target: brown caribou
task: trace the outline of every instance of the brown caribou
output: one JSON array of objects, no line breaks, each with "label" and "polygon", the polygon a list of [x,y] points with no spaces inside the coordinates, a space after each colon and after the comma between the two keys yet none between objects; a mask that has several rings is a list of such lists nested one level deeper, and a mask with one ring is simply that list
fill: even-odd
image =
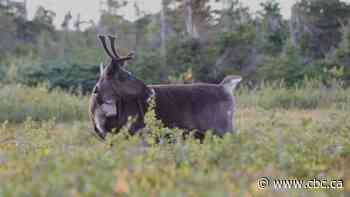
[{"label": "brown caribou", "polygon": [[211,84],[201,83],[181,85],[145,85],[144,82],[138,79],[125,69],[125,62],[133,58],[133,53],[123,57],[118,53],[115,47],[115,37],[108,36],[111,50],[108,49],[106,42],[106,36],[99,35],[99,38],[106,53],[111,59],[110,63],[105,69],[102,64],[99,79],[93,90],[89,107],[90,116],[95,132],[101,139],[105,139],[107,133],[114,129],[117,131],[127,123],[129,117],[137,118],[129,129],[130,134],[134,134],[145,126],[144,119],[144,115],[148,107],[148,100],[153,96],[155,100],[155,107],[156,117],[162,121],[164,125],[171,128],[176,127],[189,131],[196,130],[197,136],[202,137],[206,130],[213,130],[214,134],[221,136],[228,132],[233,132],[234,128],[233,121],[235,105],[233,92],[236,86],[241,80],[241,76],[228,76],[219,84]]}]

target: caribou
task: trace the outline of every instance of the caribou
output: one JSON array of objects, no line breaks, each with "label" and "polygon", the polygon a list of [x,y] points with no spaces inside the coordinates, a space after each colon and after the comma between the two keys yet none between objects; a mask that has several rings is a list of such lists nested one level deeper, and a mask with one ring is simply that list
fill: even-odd
[{"label": "caribou", "polygon": [[[144,117],[149,105],[149,100],[153,97],[155,104],[155,108],[156,118],[161,120],[166,127],[172,128],[176,127],[188,131],[194,131],[198,138],[202,138],[207,130],[212,130],[215,135],[222,136],[228,132],[234,132],[234,118],[235,106],[234,91],[237,85],[242,79],[240,76],[228,76],[219,84],[197,83],[189,84],[147,85],[126,70],[125,66],[127,61],[133,59],[134,54],[130,53],[126,56],[121,56],[115,47],[116,37],[100,35],[98,37],[106,53],[110,59],[110,63],[106,66],[100,65],[100,76],[93,90],[90,102],[89,112],[91,121],[94,129],[94,133],[103,140],[107,137],[105,136],[112,131],[118,131],[127,124],[129,117],[134,117],[134,121],[129,128],[129,133],[134,134],[145,127]],[[107,46],[109,40],[109,49]]]}]

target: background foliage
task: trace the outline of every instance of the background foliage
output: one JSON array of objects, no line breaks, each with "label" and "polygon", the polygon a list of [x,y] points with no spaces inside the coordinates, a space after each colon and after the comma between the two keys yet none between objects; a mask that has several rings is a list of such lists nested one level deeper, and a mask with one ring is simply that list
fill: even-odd
[{"label": "background foliage", "polygon": [[292,17],[287,19],[282,16],[279,1],[269,0],[262,3],[257,13],[252,13],[237,0],[216,1],[216,4],[222,4],[220,9],[213,8],[209,1],[195,1],[163,0],[163,8],[160,13],[148,14],[141,9],[136,2],[134,6],[138,17],[136,21],[130,21],[120,14],[120,9],[131,2],[113,0],[108,2],[105,10],[101,11],[101,16],[99,22],[73,20],[68,12],[61,27],[54,26],[55,13],[41,6],[32,19],[27,19],[25,7],[20,3],[6,0],[0,0],[0,76],[3,83],[13,82],[31,85],[46,82],[51,87],[59,87],[65,89],[81,89],[85,92],[89,91],[97,79],[99,62],[106,62],[106,57],[96,38],[97,34],[106,34],[118,35],[120,51],[125,54],[130,50],[136,51],[136,59],[129,63],[129,68],[135,75],[149,83],[163,83],[174,82],[178,83],[198,81],[207,82],[220,82],[224,76],[231,74],[240,74],[245,78],[244,82],[252,88],[264,81],[284,81],[289,87],[301,83],[305,78],[321,80],[327,87],[334,80],[343,81],[348,86],[350,78],[350,42],[349,19],[350,7],[348,3],[338,0],[308,0],[298,1],[292,8]]}]

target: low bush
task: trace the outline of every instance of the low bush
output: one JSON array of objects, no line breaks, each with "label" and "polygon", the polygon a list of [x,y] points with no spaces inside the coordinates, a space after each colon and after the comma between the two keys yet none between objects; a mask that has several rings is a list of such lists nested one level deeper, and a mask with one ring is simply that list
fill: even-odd
[{"label": "low bush", "polygon": [[29,65],[24,64],[17,66],[17,72],[16,81],[22,84],[31,86],[35,86],[41,83],[48,83],[49,89],[55,88],[59,88],[67,90],[80,90],[84,92],[88,92],[92,90],[97,81],[99,74],[99,65],[73,65],[62,63],[48,63],[46,64],[35,65],[27,64]]},{"label": "low bush", "polygon": [[[331,109],[303,110],[293,109],[289,110],[279,109],[267,110],[247,108],[238,108],[236,116],[238,132],[219,138],[209,134],[203,144],[193,139],[183,140],[179,136],[174,143],[155,143],[138,136],[109,135],[106,142],[102,143],[89,133],[89,122],[77,121],[62,124],[54,120],[36,121],[29,119],[20,124],[15,125],[4,122],[0,128],[0,196],[155,196],[232,196],[239,194],[246,196],[339,196],[340,192],[349,191],[348,185],[350,178],[346,174],[350,161],[349,111]],[[281,192],[272,188],[263,190],[257,188],[257,180],[261,177],[299,179],[306,180],[316,178],[339,179],[343,180],[343,188],[338,190],[318,189],[311,190],[301,189],[293,189]],[[147,129],[161,138],[163,133],[168,131],[177,134],[179,130],[162,128],[151,113],[147,120]]]}]

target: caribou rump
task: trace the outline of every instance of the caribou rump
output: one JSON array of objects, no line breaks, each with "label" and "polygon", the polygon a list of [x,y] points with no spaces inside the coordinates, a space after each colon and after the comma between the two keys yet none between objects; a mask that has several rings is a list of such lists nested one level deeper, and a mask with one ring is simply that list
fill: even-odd
[{"label": "caribou rump", "polygon": [[99,35],[99,38],[105,51],[111,59],[110,64],[105,68],[101,65],[100,77],[93,91],[90,101],[90,106],[89,111],[95,134],[102,139],[105,139],[107,133],[113,130],[119,131],[128,121],[128,117],[134,117],[136,119],[129,129],[130,134],[134,134],[145,126],[144,117],[150,98],[155,98],[155,107],[156,117],[162,121],[164,125],[171,128],[176,127],[189,131],[195,130],[195,136],[202,138],[207,130],[212,130],[214,134],[221,136],[228,132],[234,132],[234,126],[233,121],[235,108],[234,93],[235,88],[241,80],[241,76],[228,76],[219,84],[212,84],[200,83],[180,85],[146,85],[125,69],[125,62],[133,58],[133,52],[124,57],[120,56],[115,47],[115,37],[108,36],[110,43],[111,52],[108,48],[106,42],[106,36]]}]

